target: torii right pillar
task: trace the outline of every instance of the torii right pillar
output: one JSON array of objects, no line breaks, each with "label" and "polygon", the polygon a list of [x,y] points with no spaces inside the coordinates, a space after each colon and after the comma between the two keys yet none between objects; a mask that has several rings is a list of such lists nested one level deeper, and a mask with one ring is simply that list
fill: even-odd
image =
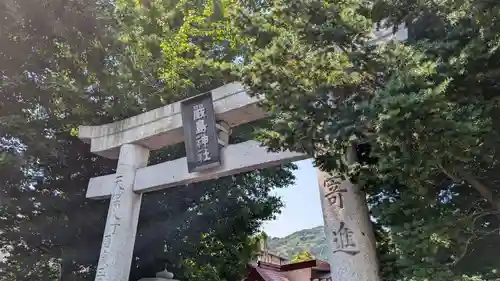
[{"label": "torii right pillar", "polygon": [[[359,186],[350,182],[349,180],[341,180],[338,176],[336,184],[333,179],[336,177],[317,169],[320,192],[324,221],[324,227],[329,251],[328,256],[328,260],[331,270],[331,280],[354,281],[380,281],[379,265],[376,250],[376,243],[367,205],[366,196]],[[356,160],[355,146],[352,146],[346,154],[346,160],[348,164],[353,164]]]}]

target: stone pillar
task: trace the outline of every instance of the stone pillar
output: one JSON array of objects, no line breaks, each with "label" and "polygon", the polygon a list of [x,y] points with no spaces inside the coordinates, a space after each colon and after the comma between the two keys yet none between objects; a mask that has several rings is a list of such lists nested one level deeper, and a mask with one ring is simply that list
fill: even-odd
[{"label": "stone pillar", "polygon": [[116,173],[115,185],[112,192],[111,199],[101,249],[95,281],[125,281],[129,280],[129,276],[133,254],[134,246],[139,215],[141,204],[142,194],[137,194],[133,192],[136,170],[143,167],[147,166],[149,155],[149,150],[141,146],[133,144],[124,144],[120,149],[119,158]]},{"label": "stone pillar", "polygon": [[[341,180],[337,177],[337,183],[332,182],[333,177],[329,174],[318,169],[317,171],[324,221],[324,227],[329,251],[328,254],[331,271],[331,280],[354,281],[380,281],[378,259],[376,253],[376,243],[372,227],[369,216],[365,193],[356,185],[347,180]],[[352,147],[347,154],[347,163],[352,164],[355,160],[355,151]]]}]

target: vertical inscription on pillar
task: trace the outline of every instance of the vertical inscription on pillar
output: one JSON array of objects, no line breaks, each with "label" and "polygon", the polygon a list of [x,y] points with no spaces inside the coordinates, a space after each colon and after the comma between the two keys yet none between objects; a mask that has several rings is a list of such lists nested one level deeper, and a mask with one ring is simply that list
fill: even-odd
[{"label": "vertical inscription on pillar", "polygon": [[99,262],[100,266],[97,270],[96,275],[96,281],[103,281],[107,280],[106,270],[109,266],[108,261],[109,251],[115,234],[117,229],[120,225],[121,218],[117,210],[119,209],[121,202],[121,198],[125,190],[122,183],[122,176],[118,175],[116,178],[114,191],[111,200],[111,211],[109,215],[110,224],[105,233],[102,244],[100,258]]},{"label": "vertical inscription on pillar", "polygon": [[340,188],[340,185],[335,183],[332,179],[326,179],[323,183],[326,189],[325,194],[325,196],[331,206],[333,205],[339,207],[339,208],[343,208],[343,193],[347,193],[347,189]]},{"label": "vertical inscription on pillar", "polygon": [[182,109],[182,118],[188,168],[188,172],[198,172],[221,165],[220,164],[220,151],[216,126],[215,115],[211,93],[207,93],[186,100],[181,103]]},{"label": "vertical inscription on pillar", "polygon": [[345,222],[341,220],[338,230],[333,231],[333,236],[334,248],[333,253],[342,252],[351,255],[355,255],[360,252],[357,248],[355,242],[354,243],[353,231],[345,226]]},{"label": "vertical inscription on pillar", "polygon": [[329,206],[335,208],[339,215],[340,219],[338,223],[338,228],[332,231],[333,237],[333,253],[343,253],[354,256],[360,252],[357,247],[354,237],[354,232],[347,225],[340,213],[344,208],[344,200],[348,190],[341,187],[340,183],[336,182],[335,178],[331,177],[323,180],[324,196]]}]

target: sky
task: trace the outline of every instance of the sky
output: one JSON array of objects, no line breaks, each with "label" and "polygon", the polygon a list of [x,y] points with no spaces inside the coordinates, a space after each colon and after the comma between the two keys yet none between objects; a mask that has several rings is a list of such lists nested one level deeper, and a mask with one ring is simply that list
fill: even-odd
[{"label": "sky", "polygon": [[285,205],[282,209],[282,213],[277,216],[276,220],[264,222],[263,229],[270,237],[284,237],[296,231],[323,225],[323,221],[318,184],[315,169],[312,164],[312,160],[303,160],[296,162],[298,169],[294,172],[296,179],[295,184],[287,188],[281,188],[273,190],[273,193],[281,197]]}]

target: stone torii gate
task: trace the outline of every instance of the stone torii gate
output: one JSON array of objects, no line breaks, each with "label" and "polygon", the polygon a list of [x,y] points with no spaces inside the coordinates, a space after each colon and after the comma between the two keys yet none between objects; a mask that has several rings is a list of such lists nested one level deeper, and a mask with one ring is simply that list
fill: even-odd
[{"label": "stone torii gate", "polygon": [[[92,152],[107,158],[118,159],[116,174],[101,176],[90,179],[86,197],[93,199],[103,199],[110,198],[110,203],[95,281],[123,281],[128,280],[132,261],[141,201],[143,193],[208,180],[309,158],[308,155],[287,151],[277,153],[269,152],[256,141],[249,141],[237,144],[227,145],[228,136],[231,128],[266,117],[266,113],[257,105],[259,98],[249,96],[241,83],[232,83],[213,90],[207,95],[171,104],[113,123],[97,126],[79,126],[79,137],[86,142],[90,143]],[[374,242],[364,195],[355,185],[345,181],[338,185],[333,185],[327,179],[329,175],[318,170],[318,176],[332,276],[332,280],[359,281],[379,281],[377,260],[374,249]],[[181,142],[186,142],[187,157],[149,166],[147,166],[150,151]]]}]

